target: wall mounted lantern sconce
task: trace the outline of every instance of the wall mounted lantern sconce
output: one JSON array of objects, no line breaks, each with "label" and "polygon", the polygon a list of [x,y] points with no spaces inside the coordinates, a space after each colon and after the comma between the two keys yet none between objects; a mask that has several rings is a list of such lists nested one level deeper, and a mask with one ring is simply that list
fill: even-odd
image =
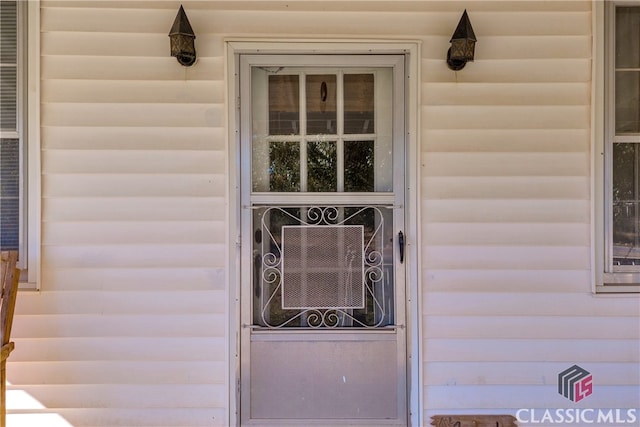
[{"label": "wall mounted lantern sconce", "polygon": [[194,64],[196,60],[196,54],[194,42],[196,37],[190,24],[182,5],[181,5],[173,24],[169,34],[171,50],[171,56],[176,57],[179,63],[184,66],[190,66]]},{"label": "wall mounted lantern sconce", "polygon": [[449,68],[455,71],[461,70],[466,64],[469,61],[473,62],[474,58],[475,44],[477,40],[475,35],[466,10],[465,10],[454,32],[450,41],[451,45],[447,53],[447,63]]}]

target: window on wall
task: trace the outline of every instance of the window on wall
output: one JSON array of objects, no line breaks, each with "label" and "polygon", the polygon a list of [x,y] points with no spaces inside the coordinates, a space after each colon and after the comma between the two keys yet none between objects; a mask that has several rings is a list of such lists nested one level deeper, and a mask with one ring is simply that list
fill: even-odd
[{"label": "window on wall", "polygon": [[604,232],[605,236],[604,265],[604,273],[601,285],[602,290],[633,291],[637,291],[640,284],[640,6],[610,3],[607,6],[605,23],[607,38],[605,50],[607,54],[606,69],[607,76],[605,141],[604,188],[605,197]]},{"label": "window on wall", "polygon": [[24,247],[26,243],[25,235],[26,201],[24,192],[26,188],[24,158],[26,126],[24,122],[26,102],[23,90],[25,63],[23,51],[26,35],[24,2],[1,0],[0,5],[0,249],[5,250],[19,250],[24,262],[26,251]]}]

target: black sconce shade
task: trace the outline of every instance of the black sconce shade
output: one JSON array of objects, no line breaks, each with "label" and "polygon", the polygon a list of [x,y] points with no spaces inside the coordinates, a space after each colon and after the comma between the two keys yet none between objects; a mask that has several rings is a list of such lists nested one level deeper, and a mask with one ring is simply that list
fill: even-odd
[{"label": "black sconce shade", "polygon": [[182,5],[180,7],[169,34],[171,49],[171,56],[176,57],[179,63],[185,66],[190,66],[194,64],[196,60],[196,54],[194,42],[196,37],[186,15]]},{"label": "black sconce shade", "polygon": [[473,62],[474,58],[475,44],[477,40],[471,24],[466,10],[465,10],[450,40],[451,46],[447,54],[447,63],[450,69],[457,71],[462,69],[466,64],[469,61]]}]

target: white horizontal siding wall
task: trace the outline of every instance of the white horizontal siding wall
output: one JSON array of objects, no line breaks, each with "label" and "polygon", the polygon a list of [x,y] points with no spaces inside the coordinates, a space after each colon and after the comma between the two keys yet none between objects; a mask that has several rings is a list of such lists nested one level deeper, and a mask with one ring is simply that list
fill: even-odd
[{"label": "white horizontal siding wall", "polygon": [[[634,408],[640,400],[639,378],[640,305],[637,297],[597,298],[591,294],[590,141],[592,41],[590,2],[566,2],[564,10],[554,10],[556,2],[512,2],[507,12],[498,1],[493,10],[474,10],[474,4],[465,3],[477,37],[476,60],[457,74],[447,70],[442,61],[443,48],[433,49],[426,43],[422,62],[422,256],[424,421],[436,414],[467,413],[515,414],[519,408]],[[594,374],[594,394],[577,405],[557,393],[557,374],[576,363]]]},{"label": "white horizontal siding wall", "polygon": [[[198,63],[186,69],[169,56],[168,32],[180,3],[176,1],[48,1],[41,1],[42,155],[42,292],[21,294],[14,329],[16,348],[9,361],[10,397],[31,396],[38,404],[10,407],[10,425],[85,427],[147,426],[186,427],[225,425],[229,422],[229,329],[227,267],[227,170],[224,37],[417,39],[421,41],[421,274],[424,425],[436,413],[513,413],[520,407],[556,407],[568,404],[556,391],[555,375],[575,362],[594,373],[595,389],[587,404],[606,407],[632,406],[638,399],[638,300],[633,298],[594,298],[590,292],[590,181],[591,6],[589,1],[453,1],[260,1],[183,2],[197,37]],[[456,74],[443,62],[450,37],[463,9],[467,8],[478,39],[475,62]]]},{"label": "white horizontal siding wall", "polygon": [[226,203],[225,83],[223,77],[223,40],[204,29],[198,36],[200,59],[196,67],[186,69],[169,56],[168,32],[179,5],[165,2],[150,11],[144,3],[42,2],[41,6],[42,226],[42,292],[21,294],[13,333],[17,348],[10,358],[9,426],[76,426],[207,426],[228,424],[228,353]]}]

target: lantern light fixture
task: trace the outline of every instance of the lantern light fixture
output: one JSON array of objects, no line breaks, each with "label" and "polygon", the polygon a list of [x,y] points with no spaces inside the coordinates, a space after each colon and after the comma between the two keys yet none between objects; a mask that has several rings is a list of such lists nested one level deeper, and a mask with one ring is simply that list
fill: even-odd
[{"label": "lantern light fixture", "polygon": [[473,62],[474,58],[475,44],[477,40],[468,16],[466,8],[455,30],[450,41],[451,45],[447,53],[447,63],[449,68],[455,71],[458,71],[465,67],[466,63],[469,61]]},{"label": "lantern light fixture", "polygon": [[190,24],[182,5],[181,5],[172,26],[169,34],[171,50],[171,56],[176,57],[179,63],[184,66],[190,66],[194,64],[196,60],[196,54],[194,41],[196,37]]}]

